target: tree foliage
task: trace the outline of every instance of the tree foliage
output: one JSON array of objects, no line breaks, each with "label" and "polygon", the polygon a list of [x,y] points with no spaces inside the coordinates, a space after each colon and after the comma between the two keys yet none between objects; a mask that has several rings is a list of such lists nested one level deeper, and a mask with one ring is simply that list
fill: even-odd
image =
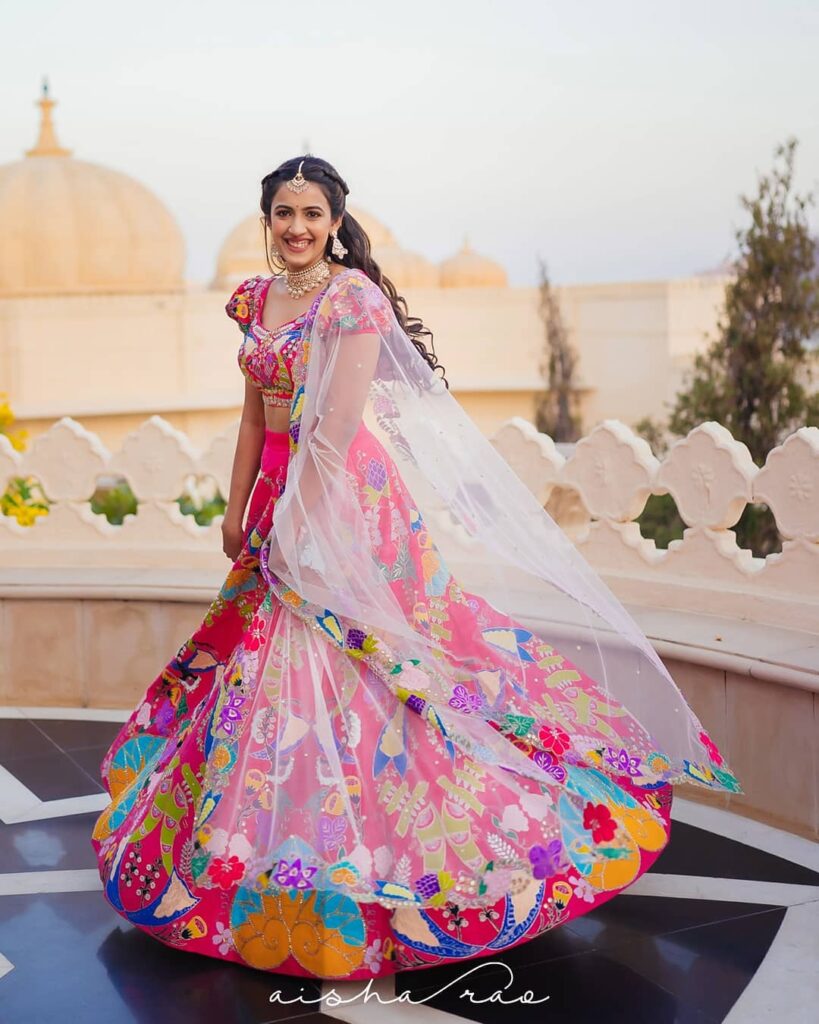
[{"label": "tree foliage", "polygon": [[544,327],[544,348],[539,367],[539,371],[547,387],[535,397],[535,424],[538,430],[548,435],[556,442],[573,442],[579,438],[581,429],[580,417],[573,407],[576,403],[575,388],[575,374],[579,356],[570,344],[568,332],[563,321],[558,300],[550,281],[545,262],[539,259],[539,311]]},{"label": "tree foliage", "polygon": [[669,429],[680,436],[707,419],[724,424],[734,438],[746,444],[756,464],[763,465],[769,451],[801,426],[819,424],[819,394],[811,387],[816,355],[807,343],[819,330],[819,275],[816,244],[808,225],[808,211],[814,202],[812,194],[799,195],[793,189],[795,138],[777,147],[773,171],[760,177],[757,195],[740,199],[750,218],[750,223],[735,232],[739,251],[734,278],[726,288],[725,307],[718,323],[718,334],[703,353],[696,356],[692,372],[676,399],[669,419]]}]

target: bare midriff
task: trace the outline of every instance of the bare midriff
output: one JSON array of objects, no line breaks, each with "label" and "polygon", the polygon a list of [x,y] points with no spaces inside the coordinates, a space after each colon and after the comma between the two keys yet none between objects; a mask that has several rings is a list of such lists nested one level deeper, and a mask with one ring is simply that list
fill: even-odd
[{"label": "bare midriff", "polygon": [[271,431],[278,432],[287,432],[289,425],[289,407],[285,406],[277,406],[265,405],[264,410],[266,428]]}]

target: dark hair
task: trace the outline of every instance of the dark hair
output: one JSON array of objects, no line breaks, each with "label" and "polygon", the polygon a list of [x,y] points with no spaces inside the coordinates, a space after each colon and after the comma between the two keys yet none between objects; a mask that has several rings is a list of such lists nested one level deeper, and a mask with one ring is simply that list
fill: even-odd
[{"label": "dark hair", "polygon": [[[338,234],[339,239],[348,251],[341,260],[331,253],[331,241],[329,237],[325,254],[334,263],[361,270],[380,288],[390,301],[398,322],[433,371],[439,370],[447,389],[449,385],[443,372],[444,368],[437,360],[432,339],[432,332],[416,317],[409,317],[406,300],[398,293],[394,285],[382,272],[372,256],[370,240],[360,223],[347,211],[345,198],[349,192],[349,188],[333,166],[321,158],[308,154],[285,161],[262,179],[261,210],[264,216],[265,236],[273,198],[282,184],[295,176],[301,163],[303,176],[321,187],[329,203],[332,219],[342,218]],[[425,345],[423,337],[429,338],[431,352]]]}]

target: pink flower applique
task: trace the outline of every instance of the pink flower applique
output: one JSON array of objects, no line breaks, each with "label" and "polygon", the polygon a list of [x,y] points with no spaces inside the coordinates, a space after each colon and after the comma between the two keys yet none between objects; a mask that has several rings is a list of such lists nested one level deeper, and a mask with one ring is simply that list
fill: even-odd
[{"label": "pink flower applique", "polygon": [[716,744],[711,739],[705,731],[699,733],[699,738],[708,751],[709,756],[713,763],[719,766],[723,765],[723,759]]}]

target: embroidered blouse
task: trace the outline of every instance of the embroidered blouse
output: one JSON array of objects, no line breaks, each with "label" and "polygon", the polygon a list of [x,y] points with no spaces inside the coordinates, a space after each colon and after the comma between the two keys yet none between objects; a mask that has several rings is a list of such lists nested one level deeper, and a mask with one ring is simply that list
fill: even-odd
[{"label": "embroidered blouse", "polygon": [[[329,287],[330,281],[317,294],[309,310],[272,330],[265,328],[260,321],[265,299],[274,278],[255,276],[241,283],[225,306],[227,314],[236,321],[244,335],[237,354],[239,366],[246,379],[261,392],[263,403],[269,406],[290,406],[294,390],[294,365],[300,352],[305,324],[310,321],[315,313],[325,328],[334,325],[353,331],[374,331],[371,320],[363,313],[375,303],[370,294],[377,293],[379,307],[388,301],[381,290],[360,271],[351,269],[344,272],[344,280],[337,285],[335,298],[332,304],[320,303]],[[386,325],[387,313],[378,308],[377,323]]]},{"label": "embroidered blouse", "polygon": [[246,379],[261,392],[263,404],[271,406],[289,406],[293,396],[293,364],[299,350],[303,326],[323,293],[318,294],[310,310],[271,330],[262,325],[261,316],[266,296],[273,279],[257,276],[245,280],[235,291],[225,307],[228,315],[236,321],[244,335],[237,354],[239,366]]}]

